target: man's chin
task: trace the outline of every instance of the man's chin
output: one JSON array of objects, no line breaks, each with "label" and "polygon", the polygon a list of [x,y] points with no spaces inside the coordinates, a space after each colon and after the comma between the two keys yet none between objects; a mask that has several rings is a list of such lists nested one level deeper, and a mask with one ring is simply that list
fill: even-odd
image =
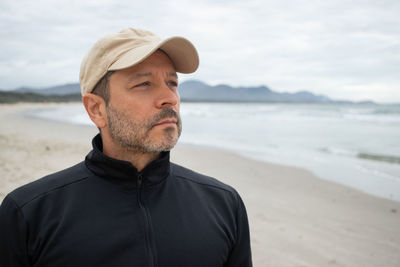
[{"label": "man's chin", "polygon": [[177,142],[179,137],[177,133],[172,136],[171,134],[164,134],[163,136],[157,137],[155,136],[146,142],[147,144],[143,145],[147,148],[148,151],[153,153],[158,152],[169,151],[174,148]]},{"label": "man's chin", "polygon": [[161,145],[147,147],[146,152],[151,153],[158,153],[165,152],[169,151],[173,149],[176,143],[172,144],[159,144]]}]

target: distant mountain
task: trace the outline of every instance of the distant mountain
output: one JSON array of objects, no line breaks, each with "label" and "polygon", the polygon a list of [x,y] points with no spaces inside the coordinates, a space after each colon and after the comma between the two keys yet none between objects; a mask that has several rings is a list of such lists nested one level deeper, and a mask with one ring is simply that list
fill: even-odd
[{"label": "distant mountain", "polygon": [[31,102],[41,102],[39,103],[48,102],[74,102],[81,101],[81,95],[79,94],[57,95],[45,95],[28,92],[5,91],[0,90],[0,103],[8,103]]},{"label": "distant mountain", "polygon": [[233,87],[226,85],[211,86],[200,81],[190,80],[180,84],[179,88],[180,96],[183,101],[232,102],[308,102],[306,103],[315,102],[332,102],[332,100],[325,96],[320,95],[316,95],[307,91],[302,91],[294,93],[281,93],[275,92],[265,86],[253,87]]},{"label": "distant mountain", "polygon": [[[301,91],[294,93],[281,93],[273,91],[266,86],[250,87],[232,87],[228,85],[220,84],[222,85],[211,86],[203,82],[195,80],[191,80],[180,83],[179,90],[182,101],[211,102],[278,102],[301,103],[323,103],[336,102],[325,96],[321,95],[316,95],[307,91]],[[75,99],[80,99],[80,87],[79,83],[72,83],[68,84],[45,88],[41,89],[37,89],[25,87],[8,92],[19,93],[31,93],[43,96],[52,96],[67,97],[71,100],[71,95],[75,95]]]},{"label": "distant mountain", "polygon": [[70,83],[68,84],[55,86],[41,89],[37,88],[32,88],[24,87],[14,90],[14,92],[25,93],[34,93],[42,95],[65,95],[76,94],[80,94],[80,84],[78,83]]}]

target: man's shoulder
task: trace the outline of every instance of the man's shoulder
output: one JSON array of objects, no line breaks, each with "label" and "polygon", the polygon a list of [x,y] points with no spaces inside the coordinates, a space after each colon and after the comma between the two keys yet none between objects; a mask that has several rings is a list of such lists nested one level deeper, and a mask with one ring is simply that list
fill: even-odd
[{"label": "man's shoulder", "polygon": [[210,188],[218,190],[227,192],[234,195],[237,195],[237,191],[231,186],[224,183],[215,178],[205,175],[184,167],[174,163],[171,163],[172,170],[175,177],[183,180],[190,183],[198,185],[198,186]]},{"label": "man's shoulder", "polygon": [[50,192],[86,179],[89,175],[89,172],[88,172],[84,162],[79,163],[66,169],[53,173],[34,181],[24,185],[12,191],[9,195],[16,203],[21,208],[29,202]]}]

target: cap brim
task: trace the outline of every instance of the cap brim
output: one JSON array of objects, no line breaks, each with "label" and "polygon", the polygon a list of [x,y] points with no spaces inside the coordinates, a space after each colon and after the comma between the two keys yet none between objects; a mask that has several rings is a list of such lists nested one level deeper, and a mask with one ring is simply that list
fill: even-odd
[{"label": "cap brim", "polygon": [[196,49],[191,42],[184,38],[180,37],[172,37],[162,41],[135,48],[132,49],[123,55],[108,68],[109,71],[123,69],[128,68],[137,64],[143,61],[157,50],[160,49],[164,51],[169,57],[173,63],[175,68],[177,72],[184,73],[192,73],[196,71],[199,65],[199,59],[198,54]]}]

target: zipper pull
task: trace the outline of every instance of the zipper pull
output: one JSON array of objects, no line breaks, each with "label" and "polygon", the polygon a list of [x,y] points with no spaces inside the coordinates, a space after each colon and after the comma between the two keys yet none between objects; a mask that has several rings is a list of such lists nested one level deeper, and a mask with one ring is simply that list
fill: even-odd
[{"label": "zipper pull", "polygon": [[138,176],[137,184],[139,188],[140,188],[142,184],[143,178],[141,173],[139,173]]}]

